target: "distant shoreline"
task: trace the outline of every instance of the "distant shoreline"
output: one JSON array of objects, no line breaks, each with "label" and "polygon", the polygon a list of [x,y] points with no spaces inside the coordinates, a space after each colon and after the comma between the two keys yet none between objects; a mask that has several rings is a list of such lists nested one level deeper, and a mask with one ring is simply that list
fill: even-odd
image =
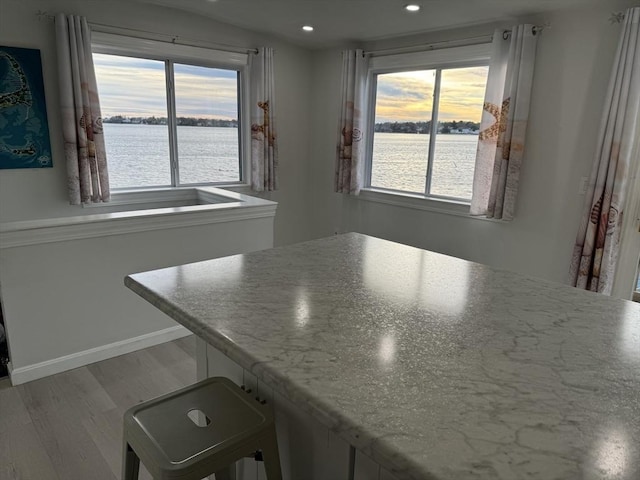
[{"label": "distant shoreline", "polygon": [[[431,132],[431,121],[427,122],[383,122],[374,124],[374,133],[393,133],[422,134],[429,135]],[[438,134],[453,134],[458,135],[462,134],[473,135],[478,135],[480,126],[479,122],[463,121],[438,122]],[[178,117],[177,122],[177,126],[211,127],[224,128],[238,128],[238,121],[235,119],[230,120],[222,119],[210,119],[190,117]],[[103,124],[142,125],[158,125],[167,126],[167,117],[129,117],[117,115],[103,118]]]},{"label": "distant shoreline", "polygon": [[[238,123],[237,119],[225,119],[207,118],[185,117],[177,117],[177,126],[219,127],[238,128]],[[102,124],[147,125],[167,125],[167,117],[130,117],[119,115],[108,117],[103,117]]]}]

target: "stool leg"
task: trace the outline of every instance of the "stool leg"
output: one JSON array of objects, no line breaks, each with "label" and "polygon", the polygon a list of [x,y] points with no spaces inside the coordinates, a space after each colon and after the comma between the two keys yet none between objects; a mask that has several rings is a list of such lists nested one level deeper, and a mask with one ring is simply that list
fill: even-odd
[{"label": "stool leg", "polygon": [[261,449],[263,454],[265,472],[268,480],[282,480],[282,475],[275,427],[272,427],[270,433],[265,438]]},{"label": "stool leg", "polygon": [[140,461],[137,455],[133,450],[128,443],[125,442],[123,459],[122,480],[138,480],[139,470],[139,465]]}]

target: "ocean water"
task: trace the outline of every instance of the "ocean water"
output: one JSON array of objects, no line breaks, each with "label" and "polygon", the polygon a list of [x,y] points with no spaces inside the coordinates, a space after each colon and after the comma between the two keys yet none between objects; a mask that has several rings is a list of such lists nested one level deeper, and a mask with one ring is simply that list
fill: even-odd
[{"label": "ocean water", "polygon": [[[111,186],[115,189],[120,188],[162,186],[170,185],[169,144],[167,127],[161,125],[110,124],[104,125]],[[215,181],[235,181],[239,180],[238,129],[232,128],[177,126],[181,183],[203,183]],[[374,137],[374,159],[372,173],[372,186],[424,194],[427,158],[429,145],[429,135],[392,133],[376,133]],[[431,190],[432,194],[469,199],[471,195],[471,188],[477,141],[477,135],[437,135]]]},{"label": "ocean water", "polygon": [[[110,184],[112,189],[137,187],[170,186],[171,182],[168,130],[167,126],[159,125],[115,124],[104,123],[105,140],[109,169]],[[180,180],[182,184],[233,181],[239,181],[238,132],[236,128],[177,126],[180,172]]]},{"label": "ocean water", "polygon": [[[424,194],[426,185],[427,161],[429,148],[430,134],[375,133],[374,138],[372,175],[371,182],[372,186]],[[471,196],[473,177],[478,136],[462,134],[440,134],[436,137],[430,194],[470,200]]]}]

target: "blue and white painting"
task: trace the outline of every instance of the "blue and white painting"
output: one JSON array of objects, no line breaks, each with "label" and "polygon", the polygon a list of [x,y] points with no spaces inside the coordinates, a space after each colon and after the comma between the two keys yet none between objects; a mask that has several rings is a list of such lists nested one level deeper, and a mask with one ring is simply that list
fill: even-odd
[{"label": "blue and white painting", "polygon": [[35,49],[16,48],[0,46],[0,169],[33,168],[52,167],[52,160],[44,90],[40,51]]}]

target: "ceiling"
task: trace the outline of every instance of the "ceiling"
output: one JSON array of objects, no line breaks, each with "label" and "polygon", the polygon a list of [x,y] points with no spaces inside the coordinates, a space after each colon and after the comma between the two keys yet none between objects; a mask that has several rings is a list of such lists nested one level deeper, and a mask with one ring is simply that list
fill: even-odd
[{"label": "ceiling", "polygon": [[[165,6],[203,15],[228,24],[274,35],[308,48],[322,48],[358,41],[366,41],[443,29],[488,23],[525,15],[538,14],[553,10],[599,4],[602,0],[137,0],[142,2]],[[402,8],[406,3],[416,3],[422,7],[418,13],[409,13]],[[301,30],[302,25],[313,25],[315,30],[309,34]]]}]

